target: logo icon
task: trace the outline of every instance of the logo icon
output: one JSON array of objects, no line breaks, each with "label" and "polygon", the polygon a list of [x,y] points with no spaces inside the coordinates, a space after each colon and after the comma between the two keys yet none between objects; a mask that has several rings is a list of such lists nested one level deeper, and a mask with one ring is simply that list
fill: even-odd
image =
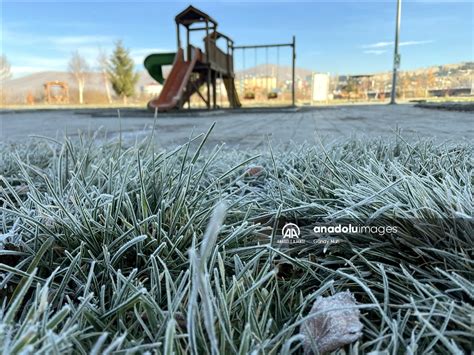
[{"label": "logo icon", "polygon": [[300,237],[300,229],[296,224],[292,223],[286,223],[283,227],[281,231],[281,237],[276,238],[276,243],[283,244],[281,245],[303,244],[305,243],[305,239]]},{"label": "logo icon", "polygon": [[282,237],[285,239],[299,239],[300,235],[300,230],[298,226],[296,224],[292,223],[286,223],[282,229]]}]

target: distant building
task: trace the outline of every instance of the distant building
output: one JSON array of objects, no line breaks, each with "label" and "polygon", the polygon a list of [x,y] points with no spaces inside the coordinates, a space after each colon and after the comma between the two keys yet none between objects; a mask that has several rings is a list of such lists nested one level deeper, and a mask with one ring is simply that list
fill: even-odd
[{"label": "distant building", "polygon": [[329,88],[330,78],[329,74],[323,73],[314,73],[312,81],[312,101],[327,101],[329,98]]},{"label": "distant building", "polygon": [[158,96],[161,92],[163,87],[164,86],[158,83],[150,83],[143,86],[142,87],[142,91],[143,95],[148,96]]}]

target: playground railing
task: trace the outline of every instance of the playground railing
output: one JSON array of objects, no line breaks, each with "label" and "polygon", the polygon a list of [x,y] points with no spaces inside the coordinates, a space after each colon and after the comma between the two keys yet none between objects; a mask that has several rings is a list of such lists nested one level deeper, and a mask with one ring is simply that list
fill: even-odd
[{"label": "playground railing", "polygon": [[208,41],[207,51],[208,49],[207,58],[208,61],[214,69],[227,73],[232,73],[233,70],[232,65],[232,60],[231,56],[224,53],[221,49],[217,47],[216,43],[213,41]]}]

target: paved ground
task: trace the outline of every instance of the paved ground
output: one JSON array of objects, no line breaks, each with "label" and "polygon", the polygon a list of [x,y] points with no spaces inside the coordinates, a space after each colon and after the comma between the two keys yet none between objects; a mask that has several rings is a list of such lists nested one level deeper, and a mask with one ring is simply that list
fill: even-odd
[{"label": "paved ground", "polygon": [[[474,114],[470,112],[445,111],[419,108],[409,105],[390,106],[386,105],[355,105],[293,109],[245,110],[238,112],[220,111],[177,114],[159,114],[156,124],[156,140],[160,146],[170,148],[186,141],[193,131],[195,135],[205,132],[216,121],[215,129],[210,139],[210,145],[223,142],[232,147],[251,149],[266,146],[268,139],[275,145],[285,145],[292,141],[299,143],[305,141],[314,142],[317,135],[324,137],[326,141],[353,136],[366,138],[385,137],[393,137],[397,128],[401,130],[403,136],[410,140],[420,137],[432,137],[439,141],[474,141]],[[129,110],[121,110],[122,119],[118,119],[116,111],[112,110],[46,110],[0,111],[0,141],[20,141],[31,135],[37,135],[61,138],[65,133],[69,136],[77,136],[79,131],[86,132],[94,132],[100,129],[110,137],[117,136],[121,130],[123,138],[129,140],[141,139],[150,134],[154,123],[153,115],[143,110]]]}]

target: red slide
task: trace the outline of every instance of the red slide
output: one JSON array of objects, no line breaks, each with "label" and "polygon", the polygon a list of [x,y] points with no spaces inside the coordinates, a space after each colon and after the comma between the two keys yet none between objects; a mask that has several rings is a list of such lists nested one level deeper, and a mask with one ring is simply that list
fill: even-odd
[{"label": "red slide", "polygon": [[159,96],[148,102],[148,108],[152,110],[158,109],[158,111],[166,111],[178,107],[178,106],[183,95],[187,84],[197,60],[201,58],[201,51],[197,48],[193,48],[191,61],[184,61],[183,56],[183,49],[180,47],[175,57],[172,69],[165,81],[163,88]]}]

